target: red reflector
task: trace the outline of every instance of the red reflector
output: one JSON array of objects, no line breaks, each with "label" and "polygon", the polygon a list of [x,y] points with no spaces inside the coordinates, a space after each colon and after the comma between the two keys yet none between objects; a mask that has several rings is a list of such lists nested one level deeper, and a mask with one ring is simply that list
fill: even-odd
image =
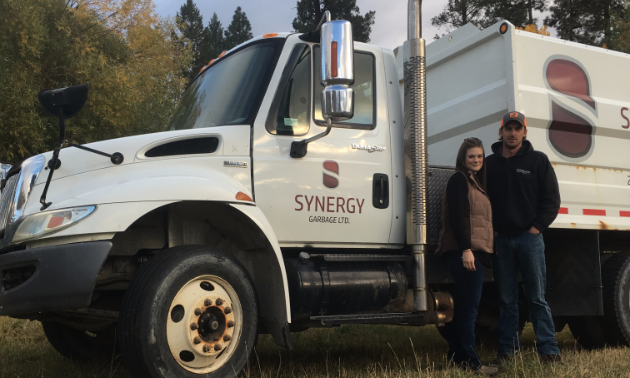
[{"label": "red reflector", "polygon": [[620,216],[623,217],[630,217],[630,211],[620,211]]},{"label": "red reflector", "polygon": [[562,207],[560,207],[558,213],[561,214],[568,214],[568,208]]},{"label": "red reflector", "polygon": [[334,42],[331,42],[331,76],[333,77],[337,77],[338,75],[338,71],[337,67],[338,61],[338,44],[336,41],[332,41]]},{"label": "red reflector", "polygon": [[606,216],[606,210],[588,209],[583,209],[583,215],[602,216]]},{"label": "red reflector", "polygon": [[46,228],[49,229],[55,228],[63,224],[65,217],[61,217],[57,216],[55,217],[51,217]]}]

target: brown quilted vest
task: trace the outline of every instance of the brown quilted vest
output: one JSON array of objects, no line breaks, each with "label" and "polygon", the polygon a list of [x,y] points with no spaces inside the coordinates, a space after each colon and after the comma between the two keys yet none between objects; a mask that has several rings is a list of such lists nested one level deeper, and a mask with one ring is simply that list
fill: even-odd
[{"label": "brown quilted vest", "polygon": [[[470,213],[468,218],[470,226],[471,250],[493,253],[494,233],[492,225],[492,212],[490,200],[485,190],[483,190],[472,173],[467,177],[468,189],[468,199],[470,206]],[[440,232],[437,252],[441,253],[449,251],[459,251],[459,246],[455,237],[448,218],[448,204],[446,198],[446,189],[442,201],[442,228]],[[460,171],[453,174],[465,174]]]}]

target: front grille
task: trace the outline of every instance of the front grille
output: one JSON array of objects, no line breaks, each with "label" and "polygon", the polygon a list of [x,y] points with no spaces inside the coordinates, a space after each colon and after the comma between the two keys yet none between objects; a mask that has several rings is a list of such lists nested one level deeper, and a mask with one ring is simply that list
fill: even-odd
[{"label": "front grille", "polygon": [[4,230],[13,214],[14,207],[13,206],[13,202],[19,181],[20,176],[21,172],[12,175],[8,178],[5,186],[2,190],[0,196],[0,235],[2,235]]}]

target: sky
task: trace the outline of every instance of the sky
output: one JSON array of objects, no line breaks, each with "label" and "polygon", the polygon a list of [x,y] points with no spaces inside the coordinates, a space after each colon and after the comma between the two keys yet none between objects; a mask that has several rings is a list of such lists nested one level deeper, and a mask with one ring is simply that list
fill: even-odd
[{"label": "sky", "polygon": [[[292,22],[296,15],[296,8],[297,0],[194,0],[202,15],[205,27],[215,11],[224,28],[228,26],[231,21],[235,8],[240,5],[247,16],[252,26],[252,34],[256,36],[273,32],[293,32]],[[357,0],[357,4],[362,15],[372,10],[376,11],[375,23],[372,27],[371,39],[370,43],[392,49],[401,45],[407,37],[407,0]],[[431,25],[430,19],[442,11],[447,3],[447,0],[424,0],[422,5],[423,13],[423,36],[429,44],[435,35],[445,33],[445,29],[439,30]],[[186,0],[155,0],[157,13],[164,17],[175,16]],[[539,19],[543,18],[538,15]]]}]

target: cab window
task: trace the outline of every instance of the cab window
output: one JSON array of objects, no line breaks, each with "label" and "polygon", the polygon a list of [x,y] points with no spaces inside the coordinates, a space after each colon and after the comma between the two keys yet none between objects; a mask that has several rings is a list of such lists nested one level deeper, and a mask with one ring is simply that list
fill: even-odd
[{"label": "cab window", "polygon": [[297,136],[304,135],[308,132],[310,119],[311,69],[311,50],[309,46],[305,44],[298,44],[294,48],[288,60],[284,71],[280,80],[279,89],[274,98],[269,116],[266,123],[267,131],[272,134]]},{"label": "cab window", "polygon": [[[336,127],[342,127],[358,129],[374,129],[376,125],[375,120],[375,60],[374,55],[364,52],[354,52],[355,82],[352,88],[355,92],[354,109],[354,117],[348,120],[340,122],[335,122]],[[319,69],[314,69],[314,119],[315,123],[321,126],[326,126],[321,111],[321,94],[324,88],[321,84],[321,73]],[[320,67],[321,53],[319,46],[314,46],[313,53],[314,67]]]}]

